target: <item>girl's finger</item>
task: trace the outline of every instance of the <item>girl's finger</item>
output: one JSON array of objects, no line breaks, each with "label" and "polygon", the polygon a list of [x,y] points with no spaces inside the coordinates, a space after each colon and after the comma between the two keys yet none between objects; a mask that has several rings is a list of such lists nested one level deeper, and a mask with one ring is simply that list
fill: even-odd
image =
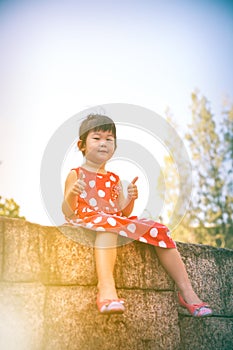
[{"label": "girl's finger", "polygon": [[132,180],[131,184],[135,184],[138,179],[138,176],[137,176]]},{"label": "girl's finger", "polygon": [[79,175],[78,179],[81,180],[85,179],[84,178],[84,174],[82,170],[80,168],[79,171]]}]

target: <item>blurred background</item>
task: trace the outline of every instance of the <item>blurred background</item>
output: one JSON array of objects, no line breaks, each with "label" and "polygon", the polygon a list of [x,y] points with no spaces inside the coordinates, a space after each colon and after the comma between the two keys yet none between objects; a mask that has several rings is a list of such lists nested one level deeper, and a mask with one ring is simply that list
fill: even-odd
[{"label": "blurred background", "polygon": [[[174,239],[188,242],[210,244],[216,246],[233,248],[233,108],[233,80],[232,73],[233,51],[233,3],[228,1],[205,0],[187,1],[182,0],[146,1],[129,0],[113,2],[105,1],[44,0],[4,1],[0,2],[0,43],[1,47],[0,84],[1,97],[0,110],[0,215],[25,218],[29,221],[52,226],[41,199],[40,188],[40,167],[45,148],[55,131],[69,118],[84,109],[108,103],[126,103],[139,105],[152,110],[168,120],[185,142],[193,169],[193,192],[186,215],[174,233]],[[161,178],[165,179],[167,189],[165,198],[167,214],[159,220],[166,221],[173,209],[180,194],[178,190],[179,175],[171,155],[164,153],[160,176],[153,190],[160,196]],[[155,156],[161,157],[161,152],[155,149]]]}]

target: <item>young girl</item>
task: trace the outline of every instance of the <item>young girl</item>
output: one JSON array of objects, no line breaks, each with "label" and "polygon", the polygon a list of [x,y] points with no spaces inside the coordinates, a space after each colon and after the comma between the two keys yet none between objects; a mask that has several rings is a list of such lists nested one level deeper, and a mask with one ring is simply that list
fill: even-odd
[{"label": "young girl", "polygon": [[138,197],[137,182],[138,176],[132,180],[127,189],[127,197],[125,198],[119,177],[115,174],[106,170],[105,166],[107,162],[113,155],[116,148],[116,128],[114,122],[109,117],[102,115],[89,115],[82,123],[79,130],[79,140],[77,144],[84,157],[84,161],[81,167],[71,170],[66,179],[63,205],[62,207],[64,215],[69,223],[96,231],[95,250],[95,258],[98,281],[97,307],[100,313],[104,314],[125,312],[124,301],[118,298],[113,275],[117,251],[117,235],[128,237],[154,246],[160,262],[177,285],[179,304],[188,309],[192,316],[200,317],[212,315],[212,311],[209,306],[201,301],[193,290],[184,265],[174,242],[171,237],[167,227],[150,219],[140,219],[136,216],[130,217],[135,201]]}]

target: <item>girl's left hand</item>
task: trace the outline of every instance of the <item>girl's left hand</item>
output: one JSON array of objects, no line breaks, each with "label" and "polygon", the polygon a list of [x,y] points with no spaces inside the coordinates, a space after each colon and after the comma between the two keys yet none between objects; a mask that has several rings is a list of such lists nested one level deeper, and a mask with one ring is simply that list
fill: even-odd
[{"label": "girl's left hand", "polygon": [[128,197],[129,199],[133,199],[134,200],[138,198],[138,190],[136,185],[135,184],[138,179],[138,177],[135,177],[129,185],[127,189],[128,193]]}]

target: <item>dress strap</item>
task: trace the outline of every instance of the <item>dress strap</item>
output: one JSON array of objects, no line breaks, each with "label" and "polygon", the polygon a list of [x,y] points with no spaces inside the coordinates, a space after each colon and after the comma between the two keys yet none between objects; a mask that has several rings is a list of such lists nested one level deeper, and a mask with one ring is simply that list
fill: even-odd
[{"label": "dress strap", "polygon": [[76,171],[77,176],[79,176],[79,169],[81,168],[77,167],[79,168],[74,168],[70,169]]}]

